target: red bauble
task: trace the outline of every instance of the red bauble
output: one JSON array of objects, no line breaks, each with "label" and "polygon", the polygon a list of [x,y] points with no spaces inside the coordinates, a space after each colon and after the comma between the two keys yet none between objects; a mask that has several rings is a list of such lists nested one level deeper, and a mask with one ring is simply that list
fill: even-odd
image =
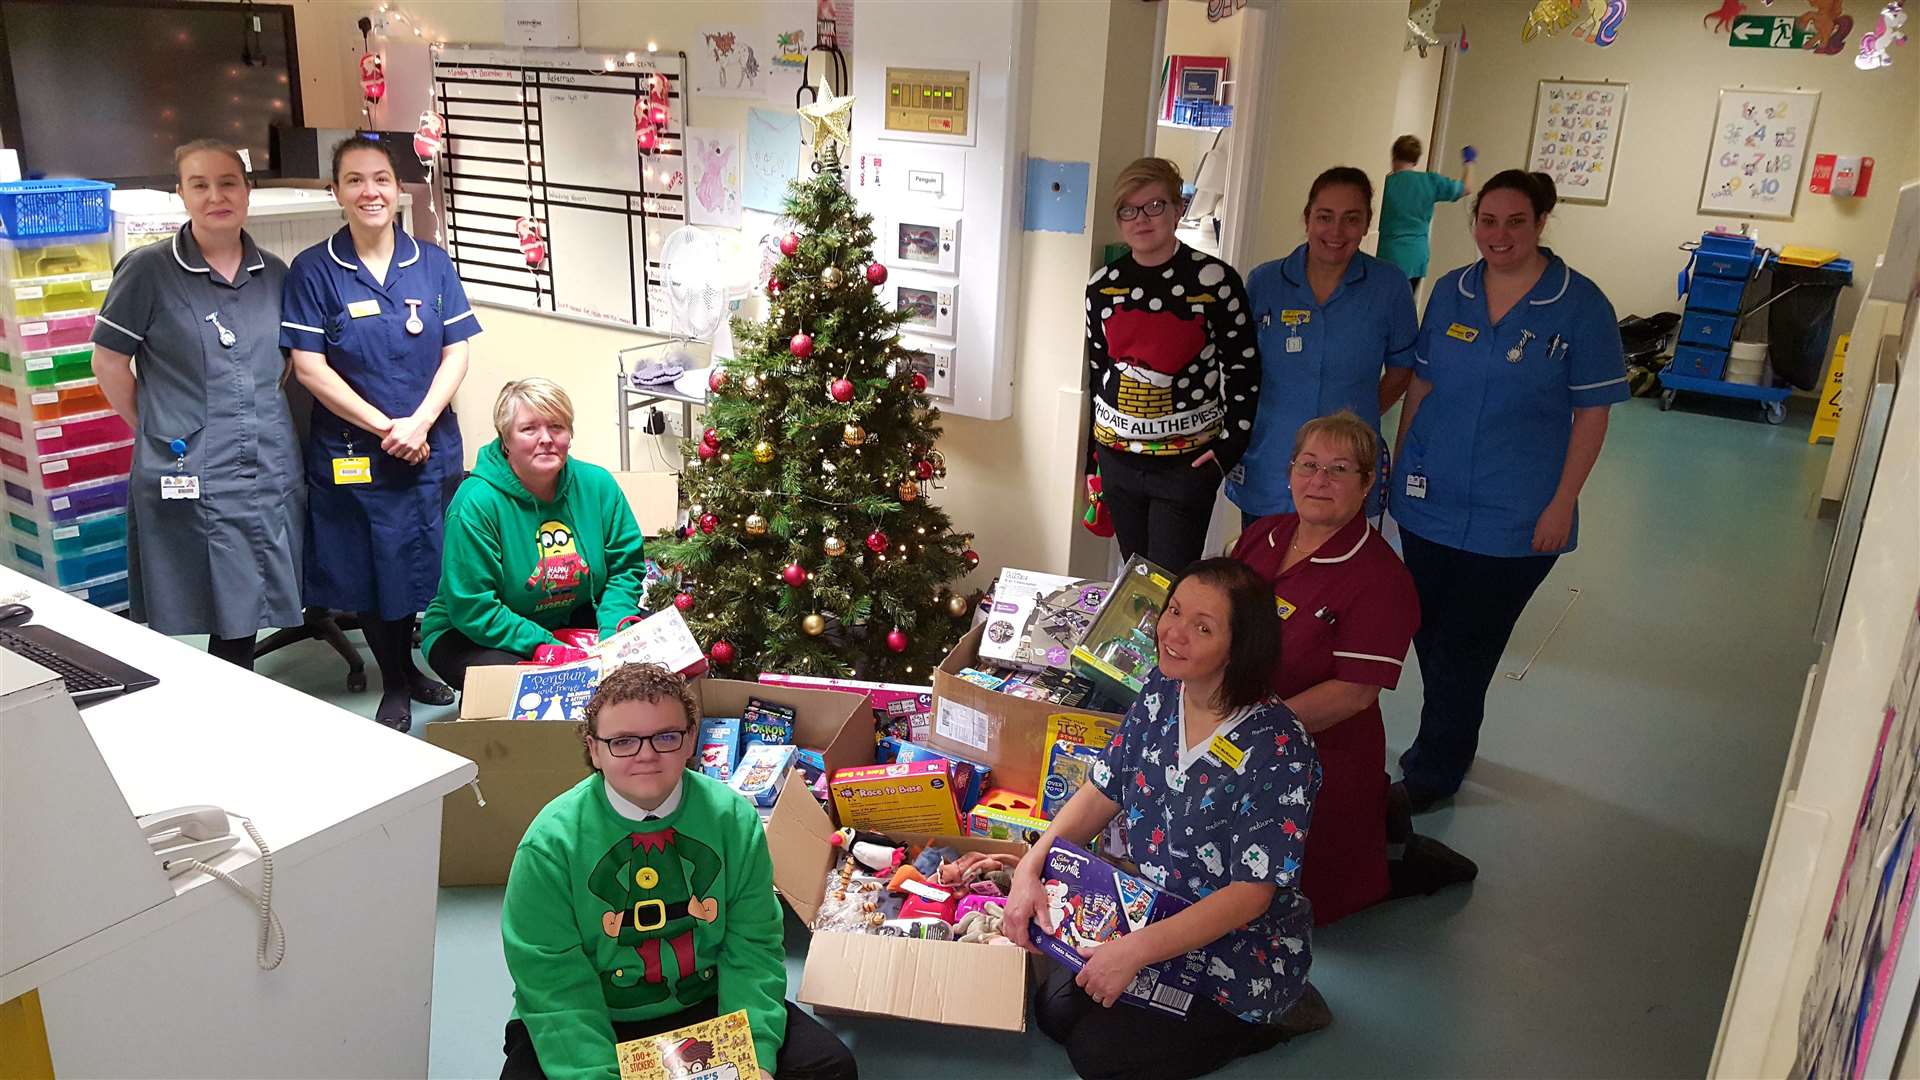
[{"label": "red bauble", "polygon": [[935,469],[931,461],[922,460],[916,463],[915,468],[915,472],[917,477],[922,480],[930,480],[934,475]]},{"label": "red bauble", "polygon": [[668,107],[664,102],[654,102],[647,108],[647,120],[656,127],[664,127],[667,123],[669,118]]},{"label": "red bauble", "polygon": [[718,640],[713,643],[709,650],[709,658],[715,664],[724,666],[732,663],[735,658],[735,650],[732,644],[724,640]]},{"label": "red bauble", "polygon": [[699,519],[698,524],[701,531],[706,534],[712,534],[718,526],[718,519],[713,513],[705,513]]},{"label": "red bauble", "polygon": [[901,628],[895,627],[886,636],[885,642],[888,649],[896,653],[904,653],[909,645],[909,637]]},{"label": "red bauble", "polygon": [[637,150],[644,152],[650,152],[656,149],[658,145],[658,137],[657,128],[650,126],[643,126],[636,129],[635,135]]},{"label": "red bauble", "polygon": [[794,334],[790,340],[790,351],[793,356],[803,359],[810,357],[813,351],[813,340],[810,335],[802,332]]},{"label": "red bauble", "polygon": [[709,391],[717,393],[723,389],[727,381],[726,372],[721,368],[713,368],[708,378],[708,385]]},{"label": "red bauble", "polygon": [[682,592],[673,597],[673,604],[676,609],[683,613],[691,612],[695,605],[694,597],[690,593]]},{"label": "red bauble", "polygon": [[704,429],[702,436],[702,444],[709,447],[718,447],[719,435],[716,428],[709,427]]},{"label": "red bauble", "polygon": [[788,586],[796,588],[803,586],[807,580],[807,573],[804,567],[797,562],[788,564],[782,571],[782,579]]},{"label": "red bauble", "polygon": [[800,239],[797,234],[789,233],[782,237],[779,243],[779,249],[784,256],[791,256],[796,253],[800,243]]},{"label": "red bauble", "polygon": [[768,279],[767,290],[770,295],[778,295],[784,287],[777,277]]},{"label": "red bauble", "polygon": [[703,442],[696,447],[696,452],[699,458],[703,461],[711,460],[719,454],[719,450],[716,446]]},{"label": "red bauble", "polygon": [[910,382],[915,392],[924,392],[929,385],[926,376],[922,373],[918,372],[914,372],[911,377]]},{"label": "red bauble", "polygon": [[856,391],[854,384],[849,379],[841,378],[833,381],[829,388],[830,395],[834,401],[841,403],[850,402],[854,398]]},{"label": "red bauble", "polygon": [[870,285],[877,286],[884,284],[887,279],[888,273],[884,265],[876,262],[868,265],[865,272],[866,279]]},{"label": "red bauble", "polygon": [[968,563],[970,567],[977,567],[980,561],[980,557],[978,553],[971,549],[966,549],[961,553],[964,560]]},{"label": "red bauble", "polygon": [[886,534],[879,530],[875,530],[866,537],[865,543],[869,550],[875,553],[883,552],[887,548],[889,540]]}]

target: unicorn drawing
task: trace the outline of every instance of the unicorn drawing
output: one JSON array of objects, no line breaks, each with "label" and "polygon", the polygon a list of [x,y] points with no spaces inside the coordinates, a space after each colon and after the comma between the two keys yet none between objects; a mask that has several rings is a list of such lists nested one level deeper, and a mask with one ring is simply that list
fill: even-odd
[{"label": "unicorn drawing", "polygon": [[1893,62],[1889,51],[1895,44],[1904,44],[1908,38],[1903,28],[1906,20],[1903,4],[1895,0],[1882,8],[1875,28],[1862,36],[1858,54],[1855,58],[1856,67],[1862,70],[1874,70],[1890,66]]}]

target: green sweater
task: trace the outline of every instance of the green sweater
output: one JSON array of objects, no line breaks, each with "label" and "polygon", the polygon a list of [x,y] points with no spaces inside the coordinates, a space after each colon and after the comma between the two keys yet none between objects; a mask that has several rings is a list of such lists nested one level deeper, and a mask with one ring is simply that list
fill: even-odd
[{"label": "green sweater", "polygon": [[668,1016],[716,995],[719,1015],[745,1008],[749,1016],[757,1059],[770,1072],[786,1033],[783,920],[772,884],[772,866],[759,817],[747,801],[718,781],[690,769],[685,774],[681,804],[667,817],[639,823],[616,814],[597,771],[549,803],[536,818],[517,849],[503,901],[502,926],[505,957],[515,985],[515,1015],[527,1025],[542,1069],[552,1080],[618,1077],[612,1022]]},{"label": "green sweater", "polygon": [[622,491],[607,470],[575,459],[565,465],[552,503],[539,502],[512,473],[498,439],[481,450],[472,473],[460,486],[447,512],[441,582],[422,622],[422,653],[428,653],[447,630],[457,630],[478,645],[530,657],[539,645],[557,642],[551,630],[567,626],[576,607],[593,605],[601,636],[611,636],[623,619],[639,613],[644,579],[643,536]]}]

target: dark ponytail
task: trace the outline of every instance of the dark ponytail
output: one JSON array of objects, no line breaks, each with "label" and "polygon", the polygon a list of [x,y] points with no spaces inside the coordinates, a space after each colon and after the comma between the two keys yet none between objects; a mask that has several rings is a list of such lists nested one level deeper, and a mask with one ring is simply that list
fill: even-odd
[{"label": "dark ponytail", "polygon": [[1536,219],[1544,217],[1552,211],[1557,203],[1557,189],[1553,180],[1548,174],[1537,172],[1530,173],[1519,169],[1508,169],[1497,173],[1485,183],[1476,195],[1473,206],[1473,213],[1477,215],[1481,201],[1488,193],[1501,190],[1512,190],[1522,193],[1529,201]]}]

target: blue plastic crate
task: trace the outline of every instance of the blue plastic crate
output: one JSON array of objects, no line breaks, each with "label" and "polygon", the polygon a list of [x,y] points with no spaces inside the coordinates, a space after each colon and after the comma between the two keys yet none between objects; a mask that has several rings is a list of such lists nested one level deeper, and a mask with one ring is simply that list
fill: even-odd
[{"label": "blue plastic crate", "polygon": [[1731,345],[1736,320],[1734,316],[1697,311],[1690,308],[1683,315],[1680,333],[1680,339],[1682,343],[1726,349]]},{"label": "blue plastic crate", "polygon": [[1745,278],[1726,278],[1695,274],[1691,281],[1688,294],[1688,308],[1709,311],[1735,314],[1739,313],[1746,284]]},{"label": "blue plastic crate", "polygon": [[1727,349],[1702,348],[1697,346],[1684,345],[1676,347],[1670,369],[1671,373],[1692,378],[1717,380],[1722,379],[1728,355]]},{"label": "blue plastic crate", "polygon": [[104,233],[111,229],[112,217],[109,200],[113,184],[89,180],[38,180],[0,183],[0,221],[5,235],[15,240],[47,238]]},{"label": "blue plastic crate", "polygon": [[1708,232],[1702,235],[1694,263],[1694,275],[1744,280],[1752,275],[1757,250],[1754,241],[1748,237]]},{"label": "blue plastic crate", "polygon": [[1175,101],[1173,109],[1173,121],[1178,124],[1207,127],[1229,127],[1232,120],[1232,105],[1200,101]]}]

